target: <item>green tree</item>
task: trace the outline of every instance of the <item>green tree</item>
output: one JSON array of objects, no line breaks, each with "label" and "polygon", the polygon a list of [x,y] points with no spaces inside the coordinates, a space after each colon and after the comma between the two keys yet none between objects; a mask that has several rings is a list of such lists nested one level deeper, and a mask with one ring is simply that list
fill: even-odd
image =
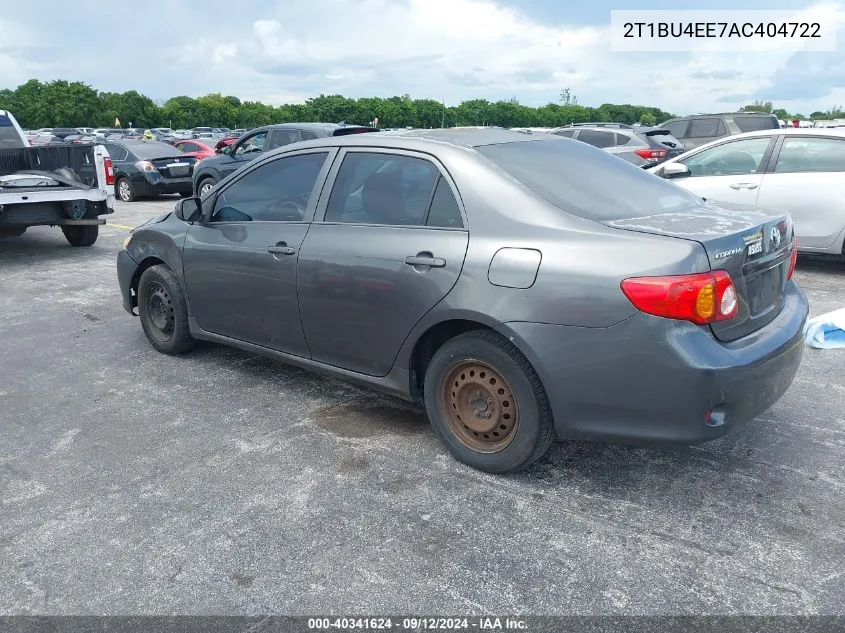
[{"label": "green tree", "polygon": [[643,112],[640,117],[639,123],[646,126],[655,126],[657,123],[657,119],[652,113],[648,112]]},{"label": "green tree", "polygon": [[739,111],[750,112],[762,112],[773,113],[773,103],[770,101],[765,101],[755,100],[753,104],[747,105],[742,107]]}]

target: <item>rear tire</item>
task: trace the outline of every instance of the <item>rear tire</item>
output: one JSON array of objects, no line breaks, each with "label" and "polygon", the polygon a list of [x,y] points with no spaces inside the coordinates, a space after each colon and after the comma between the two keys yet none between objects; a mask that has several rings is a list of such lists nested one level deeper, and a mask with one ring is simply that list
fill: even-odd
[{"label": "rear tire", "polygon": [[515,346],[492,331],[474,330],[458,336],[444,343],[433,356],[426,370],[424,384],[424,402],[431,423],[439,437],[458,460],[476,469],[492,473],[506,473],[521,469],[542,457],[554,438],[552,415],[546,394],[538,376],[527,360]]},{"label": "rear tire", "polygon": [[193,196],[193,192],[179,192],[180,197],[185,198],[191,197]]},{"label": "rear tire", "polygon": [[134,187],[129,179],[125,177],[119,177],[115,183],[115,192],[117,197],[124,202],[134,202],[137,198]]},{"label": "rear tire", "polygon": [[99,225],[72,225],[70,226],[62,226],[61,229],[69,244],[75,247],[90,247],[97,241]]},{"label": "rear tire", "polygon": [[170,355],[178,355],[190,351],[196,343],[189,330],[185,297],[179,280],[170,268],[162,264],[148,268],[142,273],[138,287],[138,311],[143,330],[151,344],[157,351]]}]

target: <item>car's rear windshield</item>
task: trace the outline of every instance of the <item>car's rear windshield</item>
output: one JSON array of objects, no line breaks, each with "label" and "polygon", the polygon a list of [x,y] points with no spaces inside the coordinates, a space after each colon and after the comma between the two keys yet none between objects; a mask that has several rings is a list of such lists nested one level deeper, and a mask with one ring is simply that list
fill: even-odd
[{"label": "car's rear windshield", "polygon": [[774,116],[759,115],[761,116],[748,115],[750,116],[735,116],[734,121],[742,132],[748,132],[771,129],[780,129],[779,121]]},{"label": "car's rear windshield", "polygon": [[14,127],[10,118],[5,114],[0,115],[0,148],[20,148],[25,145],[21,137],[18,132]]},{"label": "car's rear windshield", "polygon": [[577,141],[561,138],[555,139],[498,144],[476,147],[478,151],[543,199],[571,214],[588,219],[601,221],[636,218],[671,211],[687,210],[701,204],[701,199],[681,188],[607,152]]},{"label": "car's rear windshield", "polygon": [[127,145],[127,149],[140,159],[145,159],[162,158],[174,156],[182,156],[183,154],[180,150],[168,144],[154,141],[148,141],[135,144]]}]

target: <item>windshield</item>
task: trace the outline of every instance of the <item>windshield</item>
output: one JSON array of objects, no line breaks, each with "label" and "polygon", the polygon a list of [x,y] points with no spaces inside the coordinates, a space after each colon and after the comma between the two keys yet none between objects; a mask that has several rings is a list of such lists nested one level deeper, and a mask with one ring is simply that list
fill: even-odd
[{"label": "windshield", "polygon": [[134,144],[127,147],[132,153],[140,159],[146,159],[182,156],[182,152],[169,144],[157,142],[149,141],[142,143]]},{"label": "windshield", "polygon": [[515,142],[476,147],[478,151],[539,196],[565,211],[583,218],[602,221],[634,218],[663,212],[686,210],[701,205],[701,199],[683,189],[641,169],[618,157],[583,143],[561,138],[538,141]]}]

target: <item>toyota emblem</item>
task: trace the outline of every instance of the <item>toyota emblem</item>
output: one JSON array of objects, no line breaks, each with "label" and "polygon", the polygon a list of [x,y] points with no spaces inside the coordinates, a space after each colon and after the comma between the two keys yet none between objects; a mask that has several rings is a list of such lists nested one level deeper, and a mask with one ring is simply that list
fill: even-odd
[{"label": "toyota emblem", "polygon": [[779,228],[777,226],[773,226],[770,234],[771,238],[772,248],[776,248],[780,245],[781,241],[781,237]]}]

